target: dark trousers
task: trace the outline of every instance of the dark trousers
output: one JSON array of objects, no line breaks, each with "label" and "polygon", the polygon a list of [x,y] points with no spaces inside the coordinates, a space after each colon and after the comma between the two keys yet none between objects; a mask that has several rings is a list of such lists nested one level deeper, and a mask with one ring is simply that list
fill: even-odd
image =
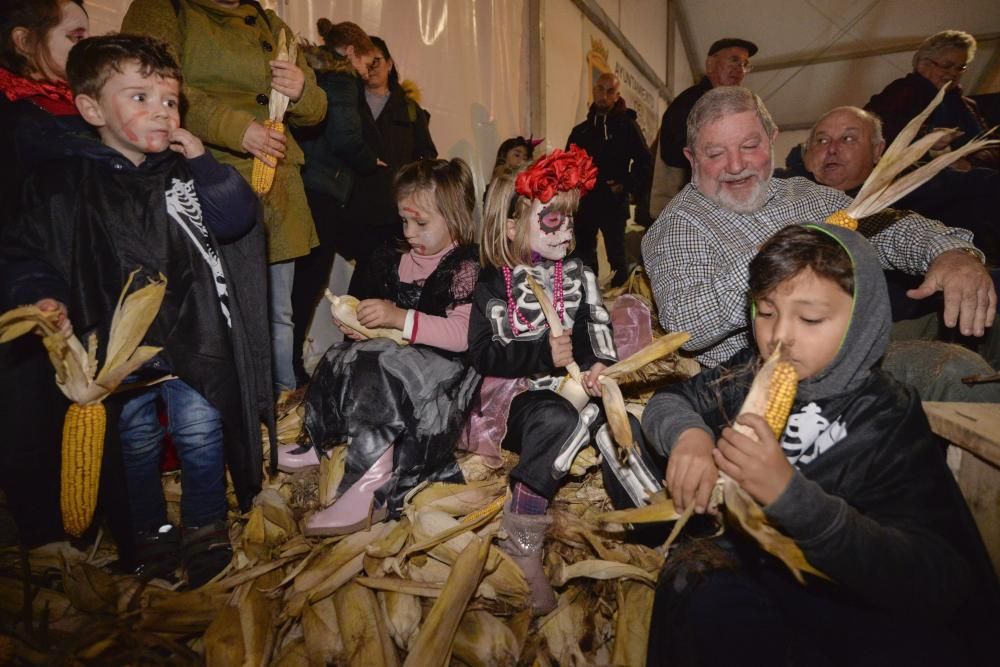
[{"label": "dark trousers", "polygon": [[627,264],[625,248],[625,233],[627,214],[624,218],[618,210],[609,210],[602,207],[588,207],[583,203],[574,218],[575,249],[573,254],[579,257],[583,263],[592,269],[596,276],[598,272],[597,251],[597,231],[602,233],[610,267],[619,279],[624,278],[627,271]]},{"label": "dark trousers", "polygon": [[650,628],[647,665],[755,666],[800,665],[812,667],[906,665],[968,665],[961,642],[945,629],[905,618],[900,614],[872,609],[846,597],[840,590],[810,578],[804,587],[777,563],[770,561],[762,567],[748,566],[699,574],[682,566],[669,567],[657,586]]},{"label": "dark trousers", "polygon": [[[563,445],[571,438],[579,421],[579,413],[568,400],[549,390],[524,391],[513,399],[508,416],[508,429],[501,446],[520,455],[519,463],[509,473],[511,483],[520,482],[551,501],[564,481],[553,475],[553,465]],[[591,429],[592,433],[601,422],[599,417]]]}]

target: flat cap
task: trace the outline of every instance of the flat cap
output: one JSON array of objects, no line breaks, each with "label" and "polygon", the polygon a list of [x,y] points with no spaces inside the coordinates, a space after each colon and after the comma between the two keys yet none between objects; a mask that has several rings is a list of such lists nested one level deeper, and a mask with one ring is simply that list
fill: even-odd
[{"label": "flat cap", "polygon": [[739,47],[745,49],[751,58],[757,53],[758,49],[757,45],[750,41],[738,38],[723,38],[713,43],[709,50],[708,55],[711,56],[724,49],[734,47]]}]

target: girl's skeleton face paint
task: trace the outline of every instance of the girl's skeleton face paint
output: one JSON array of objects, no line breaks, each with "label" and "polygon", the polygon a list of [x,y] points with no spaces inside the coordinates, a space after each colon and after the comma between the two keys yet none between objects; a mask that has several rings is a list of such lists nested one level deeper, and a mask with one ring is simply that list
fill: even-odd
[{"label": "girl's skeleton face paint", "polygon": [[531,202],[529,244],[532,251],[543,258],[554,261],[563,259],[568,253],[573,237],[573,217],[561,212],[536,199]]}]

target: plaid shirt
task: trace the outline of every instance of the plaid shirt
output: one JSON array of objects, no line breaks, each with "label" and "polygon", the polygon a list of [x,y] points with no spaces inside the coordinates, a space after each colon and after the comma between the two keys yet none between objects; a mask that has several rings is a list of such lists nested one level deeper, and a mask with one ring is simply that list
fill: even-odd
[{"label": "plaid shirt", "polygon": [[[642,255],[657,303],[661,325],[668,331],[688,331],[692,338],[683,348],[697,354],[699,362],[712,368],[749,344],[748,265],[762,243],[780,229],[793,223],[822,221],[833,212],[847,208],[854,201],[844,193],[801,178],[771,178],[768,185],[769,197],[761,209],[751,214],[736,213],[713,202],[689,183],[667,206],[642,240]],[[935,256],[947,250],[972,247],[972,233],[964,229],[952,228],[913,213],[889,209],[860,221],[858,230],[872,242],[885,268],[901,270],[911,274],[924,274]]]}]

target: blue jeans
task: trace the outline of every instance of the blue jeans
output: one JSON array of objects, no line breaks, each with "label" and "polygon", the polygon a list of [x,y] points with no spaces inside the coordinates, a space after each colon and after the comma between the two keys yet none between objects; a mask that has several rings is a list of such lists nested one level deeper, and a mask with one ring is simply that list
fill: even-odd
[{"label": "blue jeans", "polygon": [[165,405],[169,431],[181,462],[182,487],[181,518],[186,527],[199,527],[225,518],[227,509],[222,423],[218,412],[209,402],[190,386],[178,379],[166,381],[143,390],[124,404],[119,421],[120,438],[129,494],[129,507],[134,531],[148,531],[167,523],[166,508],[160,480],[160,468],[163,433],[157,414],[157,398]]},{"label": "blue jeans", "polygon": [[294,333],[292,299],[292,293],[295,271],[295,261],[287,261],[269,265],[269,296],[270,326],[272,343],[272,368],[274,389],[275,393],[296,387],[296,379],[293,362],[294,354]]}]

